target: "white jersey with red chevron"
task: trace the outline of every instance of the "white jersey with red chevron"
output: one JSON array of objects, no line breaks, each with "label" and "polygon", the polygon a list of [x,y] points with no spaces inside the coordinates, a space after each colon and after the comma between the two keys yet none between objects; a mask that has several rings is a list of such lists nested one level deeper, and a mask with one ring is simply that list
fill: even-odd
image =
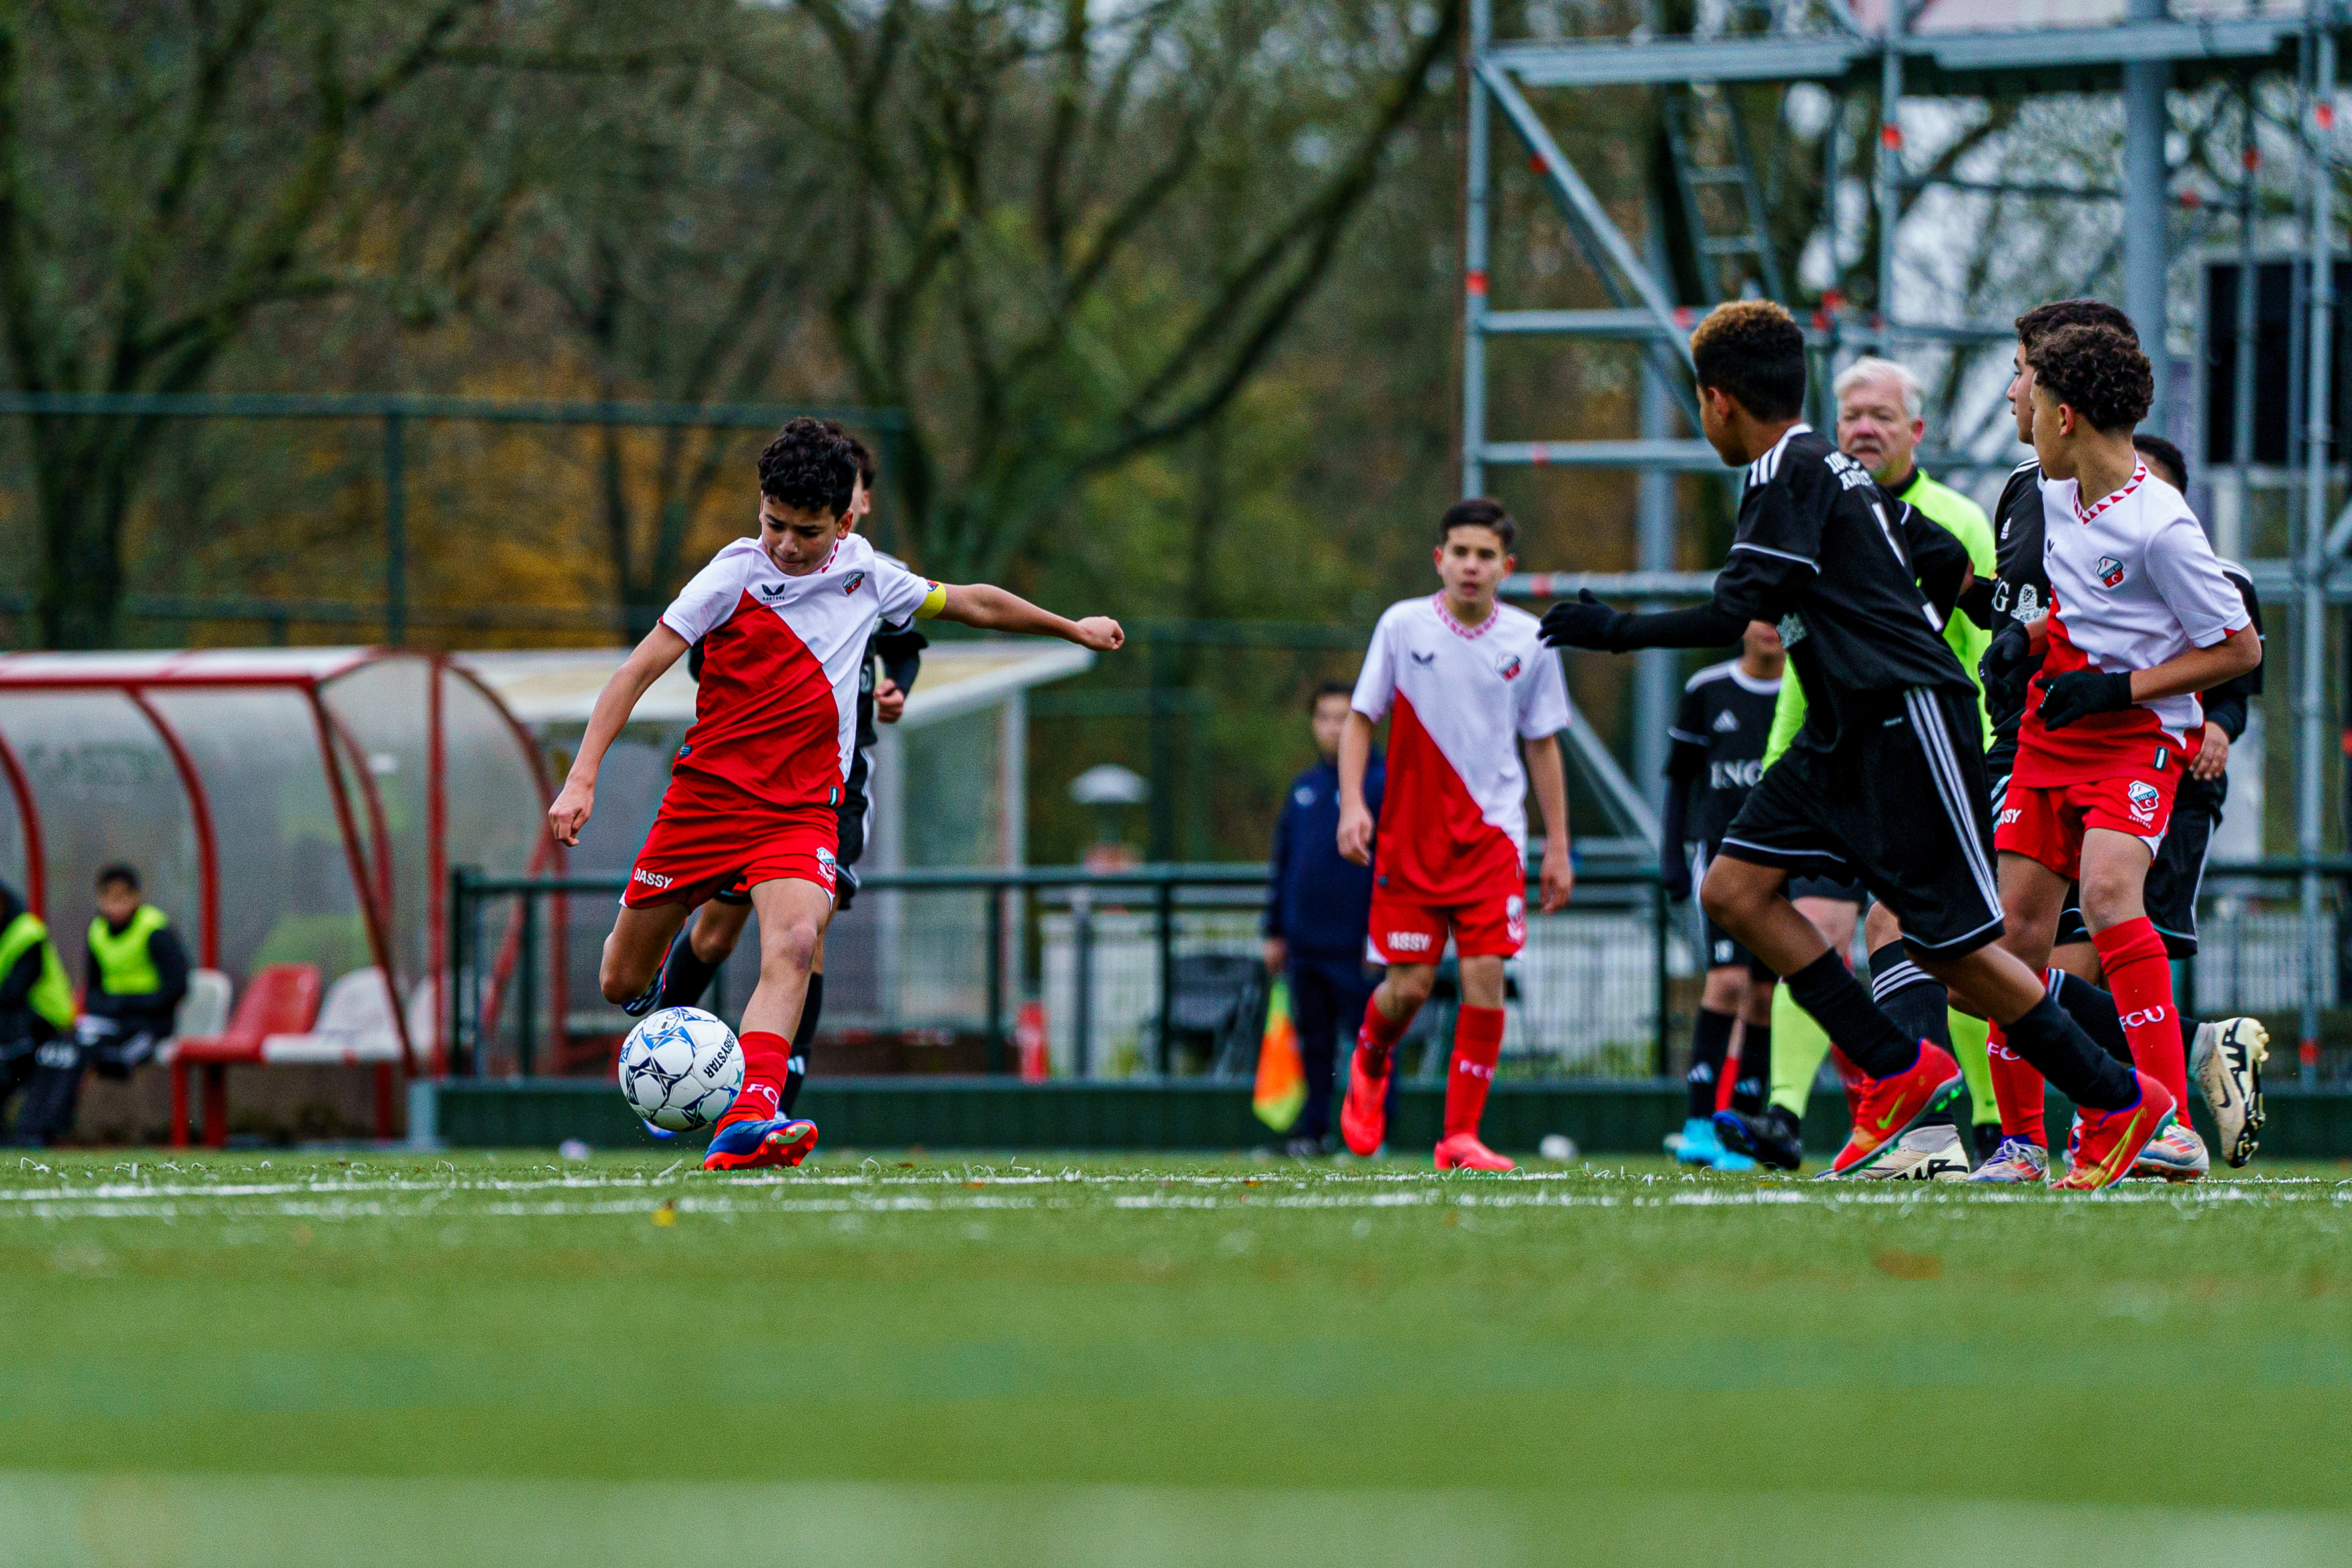
[{"label": "white jersey with red chevron", "polygon": [[866,540],[854,533],[840,539],[824,566],[798,577],[782,572],[755,537],[733,540],[686,585],[660,620],[688,642],[705,644],[694,720],[677,756],[676,771],[708,774],[778,806],[828,804],[836,800],[854,750],[857,685],[868,643],[877,622],[937,612],[944,591],[875,551]]},{"label": "white jersey with red chevron", "polygon": [[1524,883],[1527,776],[1518,742],[1549,737],[1568,727],[1569,710],[1559,659],[1541,643],[1537,617],[1500,604],[1483,624],[1466,628],[1447,612],[1442,593],[1396,603],[1381,615],[1351,699],[1353,708],[1374,721],[1393,716],[1375,857],[1375,874],[1385,892],[1441,905],[1467,900],[1503,883],[1517,891]]},{"label": "white jersey with red chevron", "polygon": [[2040,481],[2044,517],[2044,561],[2052,595],[2045,660],[2021,727],[2018,779],[2035,786],[2104,778],[2100,766],[2162,745],[2185,760],[2201,737],[2202,708],[2193,694],[2161,698],[2119,713],[2094,715],[2054,733],[2042,727],[2038,713],[2040,684],[2085,666],[2114,674],[2151,668],[2193,647],[2210,647],[2251,622],[2242,597],[2226,575],[2185,497],[2140,464],[2123,488],[2084,507],[2075,479]]}]

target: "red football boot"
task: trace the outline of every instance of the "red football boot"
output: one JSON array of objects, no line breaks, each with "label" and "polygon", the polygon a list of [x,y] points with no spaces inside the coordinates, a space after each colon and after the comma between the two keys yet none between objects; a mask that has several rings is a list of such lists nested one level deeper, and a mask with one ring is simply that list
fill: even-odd
[{"label": "red football boot", "polygon": [[2114,1111],[2078,1110],[2069,1143],[2070,1165],[2065,1176],[2051,1184],[2053,1190],[2094,1191],[2111,1185],[2127,1176],[2143,1150],[2174,1120],[2178,1107],[2169,1092],[2151,1076],[2135,1070],[2134,1075],[2140,1092],[2137,1103]]},{"label": "red football boot", "polygon": [[720,1126],[709,1146],[703,1165],[705,1170],[726,1171],[799,1166],[818,1142],[818,1130],[814,1123],[802,1118],[743,1118]]},{"label": "red football boot", "polygon": [[1442,1171],[1458,1169],[1485,1172],[1507,1172],[1517,1169],[1515,1162],[1489,1149],[1473,1133],[1448,1134],[1434,1148],[1435,1168]]},{"label": "red football boot", "polygon": [[1917,1061],[1905,1072],[1880,1079],[1865,1079],[1851,1137],[1832,1161],[1828,1176],[1853,1176],[1873,1163],[1926,1114],[1951,1101],[1963,1081],[1956,1060],[1942,1048],[1922,1039]]},{"label": "red football boot", "polygon": [[1340,1118],[1343,1138],[1351,1154],[1367,1158],[1373,1156],[1384,1142],[1386,1103],[1390,1072],[1393,1066],[1393,1052],[1388,1053],[1382,1071],[1376,1077],[1367,1071],[1366,1063],[1370,1054],[1360,1043],[1352,1054],[1349,1082]]}]

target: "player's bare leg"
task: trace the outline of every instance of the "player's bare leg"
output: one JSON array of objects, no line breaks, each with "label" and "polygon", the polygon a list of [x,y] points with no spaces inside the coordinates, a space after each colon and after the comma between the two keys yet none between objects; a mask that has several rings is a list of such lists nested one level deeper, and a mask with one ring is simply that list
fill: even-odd
[{"label": "player's bare leg", "polygon": [[1437,972],[1435,965],[1391,964],[1373,994],[1350,1061],[1348,1089],[1341,1111],[1342,1135],[1350,1151],[1360,1157],[1371,1157],[1385,1141],[1385,1118],[1394,1045],[1433,992]]},{"label": "player's bare leg", "polygon": [[674,937],[689,913],[689,906],[680,902],[620,909],[602,950],[599,977],[600,991],[607,1001],[625,1006],[648,994],[658,980],[663,960]]},{"label": "player's bare leg", "polygon": [[743,1089],[719,1124],[704,1163],[708,1170],[799,1165],[817,1141],[814,1124],[781,1115],[778,1111],[789,1071],[790,1043],[833,907],[833,893],[817,883],[792,877],[760,882],[750,892],[761,921],[761,978],[744,1009],[740,1037],[744,1051],[746,1075]]},{"label": "player's bare leg", "polygon": [[1479,1124],[1499,1052],[1506,991],[1504,957],[1486,955],[1459,958],[1461,1005],[1457,1014],[1454,1047],[1449,1063],[1444,1134],[1433,1154],[1437,1168],[1500,1172],[1516,1168],[1513,1162],[1487,1148],[1478,1137]]}]

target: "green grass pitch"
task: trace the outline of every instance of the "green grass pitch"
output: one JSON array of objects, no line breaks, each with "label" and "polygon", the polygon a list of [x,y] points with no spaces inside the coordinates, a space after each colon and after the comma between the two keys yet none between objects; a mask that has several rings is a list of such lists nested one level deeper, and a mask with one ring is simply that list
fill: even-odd
[{"label": "green grass pitch", "polygon": [[1657,1563],[2246,1565],[2352,1563],[2352,1166],[2273,1166],[2184,1188],[2137,1184],[2103,1197],[1686,1175],[1655,1160],[1535,1166],[1513,1177],[1437,1177],[1417,1161],[1315,1167],[1240,1159],[821,1155],[801,1171],[725,1177],[639,1155],[6,1155],[0,1167],[0,1566],[455,1563]]}]

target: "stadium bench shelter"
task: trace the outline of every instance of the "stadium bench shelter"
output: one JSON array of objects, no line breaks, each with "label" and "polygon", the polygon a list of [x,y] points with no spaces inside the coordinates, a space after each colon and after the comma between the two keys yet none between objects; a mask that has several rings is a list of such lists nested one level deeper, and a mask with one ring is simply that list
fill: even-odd
[{"label": "stadium bench shelter", "polygon": [[[389,1136],[394,1077],[446,1071],[441,1039],[448,867],[460,862],[508,876],[550,869],[558,853],[543,825],[550,791],[541,749],[476,674],[439,654],[399,649],[324,648],[0,655],[0,869],[58,934],[70,961],[93,912],[93,874],[119,860],[140,868],[148,899],[172,915],[196,968],[226,976],[238,995],[225,1028],[181,1041],[172,1067],[177,1090],[192,1067],[205,1074],[206,1141],[226,1136],[225,1070],[228,1064],[367,1064],[378,1072],[378,1132]],[[173,1138],[186,1135],[184,1103],[174,1105]]]}]

